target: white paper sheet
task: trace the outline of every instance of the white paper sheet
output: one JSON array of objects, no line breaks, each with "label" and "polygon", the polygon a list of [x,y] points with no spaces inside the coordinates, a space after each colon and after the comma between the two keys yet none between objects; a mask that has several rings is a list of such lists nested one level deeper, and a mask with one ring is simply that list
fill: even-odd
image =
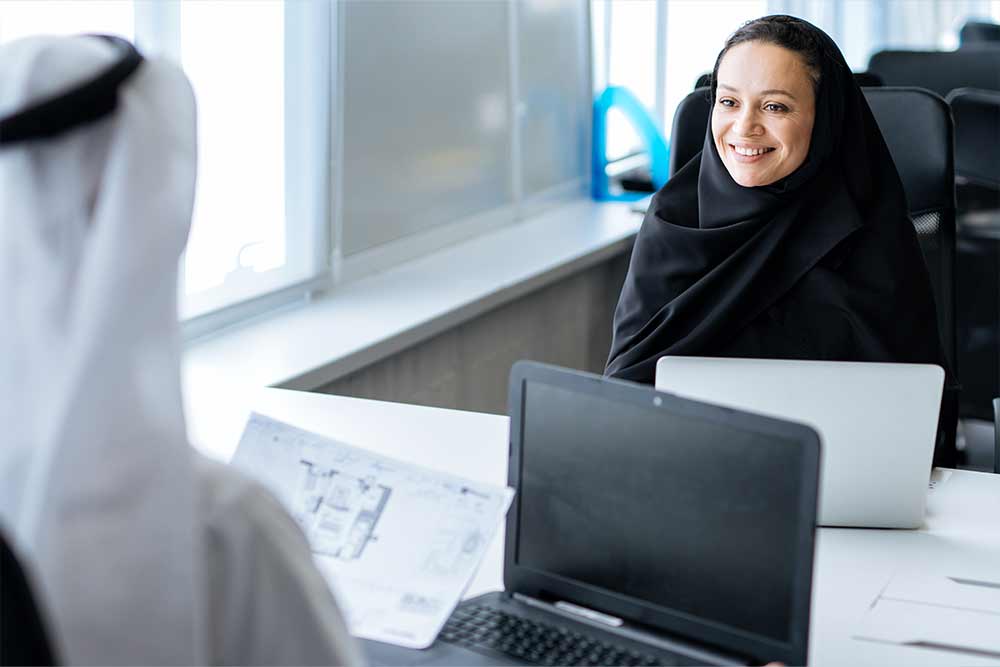
[{"label": "white paper sheet", "polygon": [[331,583],[353,635],[412,648],[429,647],[468,586],[513,497],[513,490],[482,484],[407,464],[311,433],[258,414],[251,416],[232,463],[269,487],[279,497],[306,532],[318,564]]},{"label": "white paper sheet", "polygon": [[968,574],[964,576],[901,574],[895,575],[863,618],[856,638],[964,652],[972,655],[1000,657],[1000,572]]}]

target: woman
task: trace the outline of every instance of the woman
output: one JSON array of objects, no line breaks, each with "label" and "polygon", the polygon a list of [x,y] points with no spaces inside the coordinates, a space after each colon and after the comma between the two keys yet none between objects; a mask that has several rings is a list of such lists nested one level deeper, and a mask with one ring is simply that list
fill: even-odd
[{"label": "woman", "polygon": [[741,357],[934,363],[945,367],[929,276],[907,210],[901,182],[875,120],[841,53],[827,35],[805,21],[786,16],[770,16],[748,22],[729,38],[717,59],[712,78],[713,111],[702,152],[684,167],[654,196],[636,241],[630,266],[615,314],[613,342],[605,374],[640,382],[653,383],[657,358],[666,354]]},{"label": "woman", "polygon": [[[0,445],[0,523],[30,573],[59,656],[70,664],[354,664],[360,660],[326,584],[314,565],[305,538],[292,519],[266,491],[224,466],[199,458],[187,443],[180,388],[180,340],[176,308],[178,259],[187,238],[194,197],[196,153],[194,97],[181,70],[164,60],[144,60],[126,41],[113,39],[35,37],[0,46],[0,306],[8,319],[0,330],[0,411],[5,430]],[[84,94],[66,100],[72,89]]]}]

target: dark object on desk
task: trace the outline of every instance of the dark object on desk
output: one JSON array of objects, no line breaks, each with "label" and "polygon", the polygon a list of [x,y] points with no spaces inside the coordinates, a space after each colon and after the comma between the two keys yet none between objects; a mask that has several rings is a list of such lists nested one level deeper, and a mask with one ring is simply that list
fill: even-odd
[{"label": "dark object on desk", "polygon": [[535,664],[633,665],[762,664],[770,660],[803,665],[807,660],[811,582],[818,483],[819,439],[810,427],[683,399],[646,387],[530,362],[516,363],[510,381],[511,430],[508,483],[517,490],[507,522],[503,593],[491,593],[462,603],[433,647],[422,653],[368,643],[373,661],[405,658],[425,664]]},{"label": "dark object on desk", "polygon": [[0,534],[0,665],[52,665],[57,663],[41,614],[26,573],[4,537]]},{"label": "dark object on desk", "polygon": [[971,47],[954,51],[904,51],[888,50],[875,53],[869,61],[868,71],[880,76],[887,86],[913,86],[928,89],[942,96],[957,88],[968,87],[1000,91],[1000,47]]},{"label": "dark object on desk", "polygon": [[959,36],[960,48],[972,45],[978,46],[983,45],[995,45],[1000,46],[1000,24],[991,22],[970,20],[966,22],[960,30]]},{"label": "dark object on desk", "polygon": [[656,191],[652,181],[651,175],[648,166],[637,167],[621,174],[618,178],[619,183],[624,190],[634,192],[642,192],[651,193]]},{"label": "dark object on desk", "polygon": [[[952,377],[960,377],[957,360],[954,275],[955,233],[953,134],[949,108],[942,98],[927,91],[914,88],[875,87],[862,89],[886,143],[900,177],[907,202],[907,211],[913,222],[924,259],[931,278],[942,344]],[[694,90],[679,104],[674,118],[670,164],[671,177],[701,152],[708,127],[710,110],[710,89]],[[955,432],[958,416],[958,390],[954,385],[946,390],[942,408],[938,448],[935,457],[935,464],[953,467],[956,461]]]}]

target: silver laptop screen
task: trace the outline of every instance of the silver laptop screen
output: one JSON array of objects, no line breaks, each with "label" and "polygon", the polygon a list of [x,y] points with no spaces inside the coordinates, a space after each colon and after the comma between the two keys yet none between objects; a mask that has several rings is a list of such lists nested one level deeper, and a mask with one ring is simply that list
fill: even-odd
[{"label": "silver laptop screen", "polygon": [[783,642],[790,639],[799,523],[801,451],[797,443],[655,408],[614,401],[529,380],[525,388],[517,565],[648,603],[669,611]]}]

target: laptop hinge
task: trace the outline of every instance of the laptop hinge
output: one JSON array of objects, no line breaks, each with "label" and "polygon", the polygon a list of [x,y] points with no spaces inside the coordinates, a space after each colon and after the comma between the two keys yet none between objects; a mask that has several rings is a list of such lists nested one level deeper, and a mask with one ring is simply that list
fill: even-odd
[{"label": "laptop hinge", "polygon": [[680,652],[709,665],[742,665],[749,664],[745,658],[739,657],[687,641],[676,639],[670,639],[658,633],[653,633],[631,624],[620,618],[571,603],[562,601],[548,602],[515,592],[511,595],[517,601],[539,609],[574,619],[589,625],[602,628],[615,634],[673,652]]}]

